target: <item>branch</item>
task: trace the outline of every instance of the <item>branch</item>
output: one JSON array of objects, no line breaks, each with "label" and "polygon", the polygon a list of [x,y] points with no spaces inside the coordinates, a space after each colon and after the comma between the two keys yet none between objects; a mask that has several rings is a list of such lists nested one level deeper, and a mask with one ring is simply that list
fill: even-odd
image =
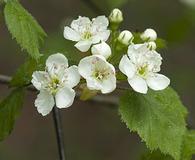
[{"label": "branch", "polygon": [[[96,96],[89,100],[91,102],[96,102],[105,104],[109,104],[108,105],[113,107],[114,106],[118,106],[118,98],[117,100],[116,96],[110,96],[112,95],[106,96],[96,95],[98,96]],[[11,81],[11,77],[5,75],[1,75],[0,73],[0,84],[9,85],[10,81]],[[29,91],[34,92],[38,91],[33,87],[35,86],[30,85],[28,86],[26,86],[26,89]],[[117,86],[117,89],[122,90],[130,90],[130,88],[125,86]],[[81,94],[77,93],[76,98],[77,99],[79,99],[80,95]]]}]

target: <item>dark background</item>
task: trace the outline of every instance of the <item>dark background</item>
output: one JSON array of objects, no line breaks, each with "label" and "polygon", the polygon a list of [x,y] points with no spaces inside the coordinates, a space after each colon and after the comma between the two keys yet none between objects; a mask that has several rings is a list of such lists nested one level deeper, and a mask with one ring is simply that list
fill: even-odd
[{"label": "dark background", "polygon": [[[110,15],[108,14],[115,6],[120,7],[124,14],[125,21],[121,29],[137,30],[142,31],[146,28],[153,28],[157,31],[159,36],[167,41],[168,47],[161,51],[164,61],[161,71],[171,78],[171,86],[177,90],[182,100],[189,110],[189,116],[188,121],[191,128],[195,128],[195,71],[194,73],[195,65],[195,0],[138,0],[103,0],[93,1],[96,7],[90,5],[86,0],[81,1],[77,0],[20,0],[23,5],[39,22],[43,27],[49,36],[46,45],[53,45],[57,48],[63,47],[64,43],[63,34],[63,27],[79,15],[93,17],[102,14]],[[109,106],[103,103],[85,102],[77,100],[71,108],[61,110],[63,118],[63,124],[65,136],[66,153],[68,160],[138,160],[145,147],[140,141],[139,137],[134,134],[130,134],[128,129],[120,120],[116,106]],[[52,118],[52,113],[48,116],[44,117],[38,114],[33,104],[37,94],[28,92],[26,98],[23,110],[21,115],[17,120],[15,127],[11,135],[7,139],[0,143],[0,160],[53,160],[58,159],[57,149]],[[24,55],[14,40],[13,41],[5,26],[2,14],[0,17],[0,74],[13,75],[20,64],[24,62]],[[0,85],[0,97],[6,96],[9,91],[7,86]]]}]

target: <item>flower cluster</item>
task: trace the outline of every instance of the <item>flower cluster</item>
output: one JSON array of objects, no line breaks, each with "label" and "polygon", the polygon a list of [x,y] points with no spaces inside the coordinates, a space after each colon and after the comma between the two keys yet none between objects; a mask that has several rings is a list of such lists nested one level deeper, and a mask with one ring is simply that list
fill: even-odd
[{"label": "flower cluster", "polygon": [[[128,82],[134,91],[145,94],[147,93],[148,87],[154,90],[163,90],[170,84],[170,80],[166,76],[159,74],[162,61],[162,57],[156,50],[157,47],[155,42],[157,38],[157,33],[152,29],[147,29],[139,36],[143,43],[135,44],[134,41],[134,36],[130,31],[126,30],[120,32],[117,36],[113,33],[118,33],[119,24],[123,21],[123,13],[118,9],[114,9],[108,18],[105,16],[99,16],[91,20],[87,17],[83,17],[79,16],[78,19],[72,21],[70,27],[65,25],[64,32],[64,38],[75,42],[75,47],[82,52],[87,52],[85,57],[79,61],[78,66],[74,66],[68,67],[68,60],[64,55],[59,53],[49,56],[46,62],[46,67],[45,71],[35,71],[32,76],[32,83],[40,92],[35,102],[38,112],[44,116],[48,114],[55,105],[59,108],[66,108],[72,105],[75,97],[75,92],[73,89],[80,81],[80,77],[85,79],[87,88],[90,90],[97,90],[104,94],[110,93],[116,89],[116,84],[117,82],[115,66],[111,64],[112,54],[116,48],[112,47],[115,45],[122,45],[125,50],[120,51],[124,53],[118,65],[120,71],[127,76]],[[109,36],[114,35],[116,36]]]}]

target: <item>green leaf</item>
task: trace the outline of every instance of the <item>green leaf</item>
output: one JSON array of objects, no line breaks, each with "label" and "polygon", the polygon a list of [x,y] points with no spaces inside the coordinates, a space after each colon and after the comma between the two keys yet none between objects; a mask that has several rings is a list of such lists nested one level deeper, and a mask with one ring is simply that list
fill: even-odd
[{"label": "green leaf", "polygon": [[0,106],[0,141],[2,140],[11,133],[12,129],[13,129],[14,123],[16,119],[22,108],[24,95],[24,90],[20,88],[13,90],[10,95],[3,100],[1,101]]},{"label": "green leaf", "polygon": [[164,89],[166,90],[156,92],[150,90],[146,95],[140,94],[133,92],[128,92],[120,98],[120,106],[119,110],[122,119],[130,130],[138,133],[142,140],[146,142],[147,147],[151,150],[159,149],[162,153],[171,155],[175,160],[180,160],[180,155],[181,147],[186,128],[185,118],[187,114],[187,111],[181,102],[176,92],[170,88]]},{"label": "green leaf", "polygon": [[169,156],[165,155],[164,155],[158,150],[159,151],[148,152],[143,155],[140,160],[172,160],[174,159]]},{"label": "green leaf", "polygon": [[20,45],[22,49],[24,49],[30,54],[32,58],[37,59],[40,57],[39,49],[41,41],[42,43],[45,36],[46,38],[46,34],[44,31],[34,18],[31,15],[28,11],[23,8],[17,0],[9,0],[6,5],[4,11],[5,18],[8,29],[12,35],[16,40],[19,45]]},{"label": "green leaf", "polygon": [[21,65],[12,78],[11,83],[10,81],[10,86],[15,87],[19,87],[24,86],[30,84],[32,78],[32,74],[37,68],[38,70],[38,62],[37,64],[36,60],[32,59],[28,59],[25,63]]},{"label": "green leaf", "polygon": [[182,151],[182,156],[181,160],[190,160],[192,159],[192,155],[195,154],[195,131],[193,130],[191,131],[187,131],[185,136],[184,143]]}]

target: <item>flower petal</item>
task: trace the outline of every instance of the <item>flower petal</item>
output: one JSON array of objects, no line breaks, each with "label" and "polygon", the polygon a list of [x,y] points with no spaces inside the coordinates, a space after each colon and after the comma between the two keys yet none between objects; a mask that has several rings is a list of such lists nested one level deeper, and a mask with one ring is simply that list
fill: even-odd
[{"label": "flower petal", "polygon": [[93,55],[101,55],[105,57],[107,59],[111,54],[111,50],[110,46],[106,43],[104,42],[102,42],[98,44],[92,46],[91,51]]},{"label": "flower petal", "polygon": [[109,24],[108,18],[105,16],[99,16],[93,19],[93,26],[97,27],[99,29],[107,29],[107,28]]},{"label": "flower petal", "polygon": [[110,30],[107,30],[99,32],[98,31],[97,35],[96,35],[93,37],[92,42],[93,44],[98,43],[101,41],[107,41],[110,35]]},{"label": "flower petal", "polygon": [[48,57],[48,59],[46,61],[46,66],[49,72],[53,72],[53,70],[58,70],[63,67],[66,68],[68,67],[68,61],[66,57],[62,54],[61,53],[57,53],[55,54],[54,54]]},{"label": "flower petal", "polygon": [[78,65],[78,70],[81,76],[85,78],[90,77],[92,75],[93,69],[93,64],[92,66],[94,58],[91,56],[87,56],[89,57],[86,57],[80,60],[79,64]]},{"label": "flower petal", "polygon": [[79,42],[75,44],[75,47],[82,52],[87,52],[89,49],[92,43],[91,42],[87,40],[82,40],[84,41],[79,41]]},{"label": "flower petal", "polygon": [[79,41],[81,38],[80,34],[78,33],[74,30],[67,26],[65,27],[64,28],[64,38],[72,41]]},{"label": "flower petal", "polygon": [[44,88],[44,83],[45,85],[48,80],[49,80],[49,76],[47,72],[43,71],[35,71],[34,73],[33,71],[32,78],[31,83],[32,83],[34,87],[38,90],[40,90]]},{"label": "flower petal", "polygon": [[166,88],[170,83],[170,79],[167,77],[161,74],[157,74],[157,73],[153,75],[148,77],[147,79],[147,83],[150,88],[154,90],[162,90]]},{"label": "flower petal", "polygon": [[55,98],[56,102],[56,106],[59,108],[66,108],[70,107],[73,103],[75,96],[75,91],[72,89],[67,87],[63,87],[65,88],[62,88],[56,93]]},{"label": "flower petal", "polygon": [[74,65],[75,66],[72,66],[66,69],[65,72],[66,77],[65,78],[66,82],[65,80],[65,85],[71,88],[75,87],[79,82],[80,80],[80,75],[78,71],[78,67]]},{"label": "flower petal", "polygon": [[35,101],[35,105],[37,108],[38,112],[44,116],[45,116],[50,113],[55,104],[53,96],[46,90],[41,90],[37,97],[37,99]]},{"label": "flower petal", "polygon": [[112,76],[102,82],[102,85],[101,92],[104,94],[110,93],[116,89],[116,79],[115,75]]},{"label": "flower petal", "polygon": [[71,29],[72,27],[75,31],[80,32],[80,30],[84,29],[86,26],[90,26],[91,24],[91,22],[89,18],[87,17],[85,17],[79,16],[78,19],[72,21],[71,25]]},{"label": "flower petal", "polygon": [[127,56],[128,55],[124,55],[120,61],[119,66],[120,71],[124,74],[129,78],[131,78],[135,75],[136,69],[132,62],[130,60]]},{"label": "flower petal", "polygon": [[87,78],[89,79],[86,79],[87,84],[87,88],[91,90],[100,90],[102,87],[99,81],[96,80],[91,78]]},{"label": "flower petal", "polygon": [[129,77],[128,80],[128,81],[131,86],[133,89],[134,90],[137,92],[141,93],[146,94],[148,89],[146,81],[142,78],[138,76],[134,76],[134,77],[130,79]]}]

